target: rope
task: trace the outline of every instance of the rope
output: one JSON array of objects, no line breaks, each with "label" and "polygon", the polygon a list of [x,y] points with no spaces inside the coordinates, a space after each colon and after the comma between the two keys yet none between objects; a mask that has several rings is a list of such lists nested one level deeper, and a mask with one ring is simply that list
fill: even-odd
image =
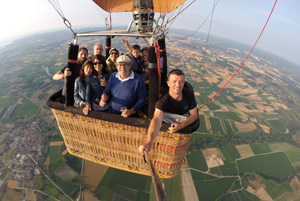
[{"label": "rope", "polygon": [[195,2],[197,0],[194,0],[182,10],[179,12],[178,13],[177,15],[176,15],[165,23],[160,29],[164,29],[162,28],[166,27],[166,25],[173,21],[173,20],[183,12]]},{"label": "rope", "polygon": [[61,8],[59,3],[58,0],[48,0],[48,1],[50,4],[60,16],[63,20],[63,21],[67,28],[69,28],[72,32],[74,34],[76,33],[73,31],[71,23],[66,19]]},{"label": "rope", "polygon": [[[180,10],[179,8],[178,11],[176,15],[180,15],[179,14],[181,11],[184,5],[184,3],[180,6]],[[172,16],[176,13],[174,12],[173,12],[169,19],[172,18],[170,19],[174,18]],[[173,25],[174,19],[171,24],[168,26],[171,27],[172,23]],[[167,20],[166,24],[169,23],[169,20]],[[166,32],[167,32],[169,28],[166,28]]]},{"label": "rope", "polygon": [[[105,26],[107,30],[111,29],[112,24],[110,23],[112,23],[111,20],[111,13],[107,12],[108,14],[106,18],[101,11],[102,9],[96,4],[95,3],[93,0],[90,0],[90,2],[101,15],[103,18],[105,22]],[[110,20],[107,19],[110,18]]]},{"label": "rope", "polygon": [[189,143],[188,141],[187,143],[181,146],[177,147],[173,147],[161,144],[158,145],[158,146],[169,149],[175,150],[185,148]]},{"label": "rope", "polygon": [[[214,10],[218,2],[216,3],[215,4],[215,0],[214,1],[213,8],[209,15],[210,16],[211,14],[211,18],[208,32],[206,41],[201,60],[199,69],[201,69],[202,66],[204,66],[205,71],[206,69],[204,65],[204,61],[205,53],[206,53],[209,39],[212,25],[213,20]],[[195,87],[196,81],[197,80],[194,80],[194,84],[193,87]],[[208,19],[207,17],[205,21]],[[203,25],[202,23],[201,27]],[[198,29],[196,31],[198,31],[199,27]],[[196,33],[195,31],[194,33],[192,34]],[[203,77],[204,79],[204,76]]]},{"label": "rope", "polygon": [[155,41],[154,48],[155,46],[155,50],[157,61],[157,68],[159,81],[158,79],[159,83],[159,86],[158,84],[159,88],[158,90],[160,93],[161,80],[160,65],[160,48],[157,41],[156,43]]},{"label": "rope", "polygon": [[253,50],[258,42],[266,27],[273,12],[277,2],[277,0],[275,0],[275,2],[272,9],[266,22],[264,26],[252,48],[245,59],[240,66],[232,76],[222,88],[208,101],[205,104],[198,108],[199,110],[201,109],[210,102],[225,88],[230,82],[233,78],[238,72],[244,64],[248,58],[251,54]]},{"label": "rope", "polygon": [[216,7],[220,0],[218,0],[215,4],[215,0],[214,3],[214,5],[211,11],[203,22],[193,33],[186,37],[185,38],[185,39],[190,37],[194,35],[206,22],[211,14],[212,15],[213,15],[215,7]]}]

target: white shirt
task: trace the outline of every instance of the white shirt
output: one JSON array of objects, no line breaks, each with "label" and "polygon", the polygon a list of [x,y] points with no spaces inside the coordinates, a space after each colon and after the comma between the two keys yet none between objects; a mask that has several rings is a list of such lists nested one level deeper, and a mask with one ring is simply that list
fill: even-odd
[{"label": "white shirt", "polygon": [[116,77],[122,82],[128,81],[130,79],[134,79],[134,73],[131,69],[131,73],[130,76],[125,79],[122,79],[119,72],[117,72],[115,77]]}]

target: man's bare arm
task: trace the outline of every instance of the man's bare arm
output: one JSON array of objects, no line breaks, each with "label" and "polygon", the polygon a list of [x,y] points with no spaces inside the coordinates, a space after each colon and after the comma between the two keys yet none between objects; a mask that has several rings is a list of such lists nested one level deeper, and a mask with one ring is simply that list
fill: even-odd
[{"label": "man's bare arm", "polygon": [[154,140],[158,134],[159,131],[162,125],[163,115],[163,111],[159,110],[160,109],[155,109],[154,115],[151,121],[149,126],[146,140],[143,146],[142,144],[139,148],[140,153],[143,155],[146,153],[144,152],[149,152],[151,149],[152,144]]},{"label": "man's bare arm", "polygon": [[64,74],[60,71],[57,72],[57,73],[53,75],[53,80],[60,80],[64,78]]}]

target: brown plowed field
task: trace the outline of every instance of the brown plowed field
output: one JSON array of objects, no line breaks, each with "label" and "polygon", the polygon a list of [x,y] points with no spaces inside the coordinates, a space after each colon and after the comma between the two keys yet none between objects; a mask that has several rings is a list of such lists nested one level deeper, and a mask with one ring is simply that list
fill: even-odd
[{"label": "brown plowed field", "polygon": [[108,167],[92,162],[85,160],[83,178],[83,183],[90,191],[94,191],[97,186],[102,179],[106,172],[108,168]]}]

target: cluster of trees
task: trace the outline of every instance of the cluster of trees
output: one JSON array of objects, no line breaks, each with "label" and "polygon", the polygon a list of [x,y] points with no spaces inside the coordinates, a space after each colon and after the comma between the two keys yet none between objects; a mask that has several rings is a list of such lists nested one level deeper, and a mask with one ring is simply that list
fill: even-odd
[{"label": "cluster of trees", "polygon": [[261,133],[260,135],[253,137],[242,137],[235,135],[226,135],[218,137],[212,136],[214,137],[203,137],[195,138],[190,141],[190,144],[188,149],[189,151],[196,150],[213,147],[220,147],[230,145],[250,144],[255,143],[260,143],[281,142],[286,142],[295,146],[300,147],[300,144],[297,144],[293,138],[290,134],[271,134]]}]

